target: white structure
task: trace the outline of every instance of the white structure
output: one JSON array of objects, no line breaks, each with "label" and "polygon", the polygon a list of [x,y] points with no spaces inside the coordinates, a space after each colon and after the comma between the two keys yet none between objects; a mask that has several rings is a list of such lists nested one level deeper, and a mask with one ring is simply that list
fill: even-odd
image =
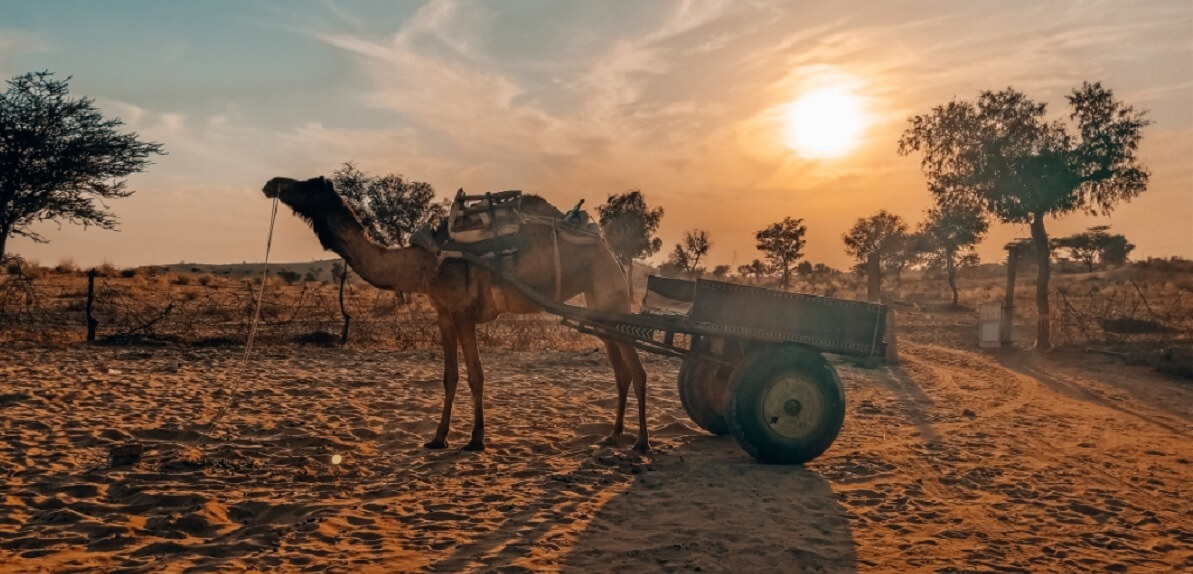
[{"label": "white structure", "polygon": [[997,348],[1001,346],[1000,339],[1000,326],[1002,322],[1003,307],[1001,302],[992,302],[983,304],[979,306],[978,340],[980,348]]}]

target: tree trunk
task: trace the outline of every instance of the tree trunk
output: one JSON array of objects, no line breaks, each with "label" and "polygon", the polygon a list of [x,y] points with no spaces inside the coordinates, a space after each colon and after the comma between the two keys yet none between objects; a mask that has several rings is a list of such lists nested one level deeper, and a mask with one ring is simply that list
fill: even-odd
[{"label": "tree trunk", "polygon": [[1006,346],[1012,342],[1012,331],[1014,312],[1015,288],[1018,257],[1018,249],[1017,245],[1010,245],[1008,249],[1007,272],[1007,284],[1004,298],[1002,320],[1000,326],[1000,344]]},{"label": "tree trunk", "polygon": [[1038,314],[1036,349],[1041,350],[1047,350],[1051,349],[1050,334],[1049,289],[1050,271],[1050,254],[1048,238],[1044,223],[1043,214],[1036,214],[1031,223],[1031,233],[1037,256],[1038,275],[1036,289],[1036,299]]},{"label": "tree trunk", "polygon": [[881,271],[880,258],[878,252],[870,253],[866,263],[868,283],[867,296],[870,301],[881,301]]},{"label": "tree trunk", "polygon": [[5,247],[7,239],[9,234],[9,230],[5,229],[0,229],[0,262],[3,262],[5,259]]},{"label": "tree trunk", "polygon": [[346,345],[348,339],[349,327],[351,320],[351,315],[347,312],[344,301],[344,291],[346,282],[348,275],[348,267],[345,261],[341,272],[339,286],[339,307],[344,320],[341,332],[341,345]]},{"label": "tree trunk", "polygon": [[956,282],[956,276],[955,255],[951,250],[945,252],[946,262],[946,268],[948,283],[952,292],[952,303],[953,307],[957,307],[959,303],[959,294]]},{"label": "tree trunk", "polygon": [[784,266],[782,272],[781,283],[781,287],[784,291],[788,290],[790,277],[790,269],[788,266]]}]

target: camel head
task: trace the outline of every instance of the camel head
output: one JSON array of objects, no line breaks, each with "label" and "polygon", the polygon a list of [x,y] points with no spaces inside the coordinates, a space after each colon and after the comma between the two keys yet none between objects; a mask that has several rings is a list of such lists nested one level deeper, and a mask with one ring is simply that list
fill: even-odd
[{"label": "camel head", "polygon": [[324,177],[317,177],[303,181],[282,177],[275,177],[267,182],[262,191],[266,197],[279,199],[283,203],[292,208],[295,214],[312,226],[324,248],[333,250],[335,231],[345,226],[359,227],[356,217],[336,191],[332,182]]}]

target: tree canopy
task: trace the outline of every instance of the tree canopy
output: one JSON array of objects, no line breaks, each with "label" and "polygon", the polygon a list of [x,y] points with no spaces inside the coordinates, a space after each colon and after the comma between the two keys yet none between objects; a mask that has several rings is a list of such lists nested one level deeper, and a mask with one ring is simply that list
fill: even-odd
[{"label": "tree canopy", "polygon": [[597,207],[600,226],[610,247],[625,264],[637,258],[649,257],[661,249],[662,239],[653,236],[660,224],[664,211],[661,207],[651,208],[647,205],[644,196],[640,190],[632,190],[624,193],[609,195],[606,203]]},{"label": "tree canopy", "polygon": [[392,246],[404,246],[411,235],[423,224],[445,214],[444,206],[434,202],[434,190],[430,184],[406,179],[401,175],[389,174],[376,176],[364,173],[351,162],[347,162],[332,174],[332,179],[337,191],[345,200],[374,239],[384,244]]},{"label": "tree canopy", "polygon": [[1120,234],[1109,234],[1109,226],[1095,226],[1087,229],[1087,231],[1056,239],[1052,243],[1052,247],[1068,250],[1070,258],[1082,262],[1086,267],[1087,271],[1093,271],[1096,264],[1107,266],[1120,266],[1125,264],[1130,252],[1136,247]]},{"label": "tree canopy", "polygon": [[1038,260],[1037,301],[1038,313],[1037,346],[1050,347],[1050,327],[1048,301],[1049,244],[1044,220],[1080,210],[1093,214],[1108,214],[1119,202],[1129,200],[1145,190],[1150,175],[1137,156],[1143,128],[1150,123],[1143,113],[1115,98],[1113,92],[1099,84],[1086,82],[1068,95],[1069,122],[1046,119],[1046,104],[1036,102],[1012,88],[980,93],[975,103],[958,99],[911,118],[899,142],[899,154],[922,153],[921,166],[931,192],[945,204],[974,202],[1002,222],[1030,224]]},{"label": "tree canopy", "polygon": [[127,197],[134,193],[124,178],[150,165],[150,156],[164,153],[162,144],[141,141],[135,132],[121,132],[122,120],[105,118],[89,97],[73,98],[69,96],[69,78],[56,80],[51,72],[43,71],[17,76],[7,81],[8,88],[0,96],[0,257],[9,235],[23,236],[42,243],[46,239],[29,229],[33,224],[43,221],[61,221],[113,230],[118,223],[103,200]]},{"label": "tree canopy", "polygon": [[610,195],[605,204],[598,206],[597,211],[603,234],[611,249],[621,261],[626,271],[632,296],[633,282],[633,259],[649,257],[662,248],[662,239],[653,236],[660,224],[664,211],[662,207],[650,208],[646,203],[644,196],[640,190],[631,190],[624,193]]},{"label": "tree canopy", "polygon": [[804,236],[807,230],[802,219],[786,217],[780,222],[774,223],[759,231],[755,235],[758,250],[764,253],[774,269],[781,272],[780,287],[786,290],[789,286],[792,267],[802,256],[802,250],[806,243]]},{"label": "tree canopy", "polygon": [[907,225],[900,216],[891,213],[881,209],[878,213],[868,218],[859,218],[843,238],[847,253],[859,263],[864,263],[870,255],[876,253],[880,255],[887,253],[896,248],[905,237],[907,232]]},{"label": "tree canopy", "polygon": [[945,271],[951,291],[954,305],[959,304],[959,294],[956,282],[957,268],[977,265],[979,260],[975,247],[982,239],[989,227],[980,207],[975,204],[967,205],[950,205],[938,206],[929,210],[926,219],[920,226],[913,241],[927,267]]},{"label": "tree canopy", "polygon": [[666,263],[684,273],[693,274],[703,273],[704,269],[699,265],[702,257],[707,254],[711,247],[711,243],[707,231],[699,229],[693,229],[686,232],[681,242],[676,244]]}]

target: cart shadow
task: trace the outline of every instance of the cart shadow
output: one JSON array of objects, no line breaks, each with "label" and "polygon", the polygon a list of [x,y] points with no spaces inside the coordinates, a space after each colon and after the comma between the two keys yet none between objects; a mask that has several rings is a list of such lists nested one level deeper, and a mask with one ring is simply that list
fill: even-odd
[{"label": "cart shadow", "polygon": [[625,488],[598,509],[560,561],[561,572],[705,571],[852,572],[857,568],[855,545],[845,509],[839,503],[825,478],[801,466],[769,466],[756,463],[728,437],[696,436],[660,457]]}]

